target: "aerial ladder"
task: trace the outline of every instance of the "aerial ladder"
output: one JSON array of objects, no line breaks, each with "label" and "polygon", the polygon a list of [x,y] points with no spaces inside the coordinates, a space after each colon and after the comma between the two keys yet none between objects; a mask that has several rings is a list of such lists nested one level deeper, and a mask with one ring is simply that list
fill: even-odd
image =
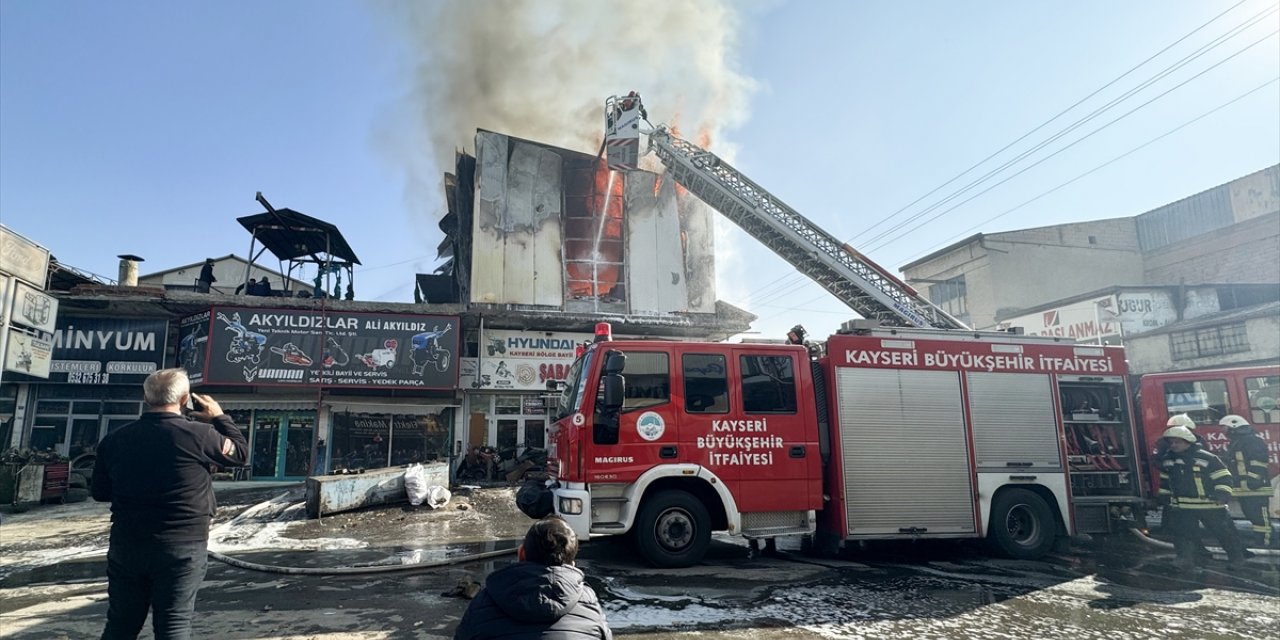
[{"label": "aerial ladder", "polygon": [[666,167],[668,176],[733,222],[866,319],[876,320],[883,326],[968,330],[965,324],[928,301],[915,290],[860,253],[835,238],[712,153],[673,134],[666,125],[651,126],[639,95],[634,91],[624,96],[610,97],[605,103],[606,133],[603,145],[610,170],[627,171],[639,169],[641,134],[648,135],[648,147]]}]

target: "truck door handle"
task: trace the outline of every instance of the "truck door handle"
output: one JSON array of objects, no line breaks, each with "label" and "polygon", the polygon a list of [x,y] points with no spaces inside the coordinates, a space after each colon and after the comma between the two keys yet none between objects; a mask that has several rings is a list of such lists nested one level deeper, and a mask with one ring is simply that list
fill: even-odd
[{"label": "truck door handle", "polygon": [[660,448],[659,453],[660,458],[677,458],[677,446],[664,446]]},{"label": "truck door handle", "polygon": [[800,445],[790,447],[789,454],[790,458],[804,458],[806,455],[806,449],[804,445]]}]

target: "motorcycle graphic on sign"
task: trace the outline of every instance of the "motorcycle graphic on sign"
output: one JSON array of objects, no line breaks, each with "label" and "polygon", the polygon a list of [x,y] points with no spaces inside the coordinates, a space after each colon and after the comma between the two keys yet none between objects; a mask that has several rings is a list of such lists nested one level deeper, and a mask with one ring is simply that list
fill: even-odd
[{"label": "motorcycle graphic on sign", "polygon": [[452,353],[440,345],[438,340],[450,330],[452,325],[448,325],[441,331],[437,324],[432,331],[416,334],[411,339],[411,359],[414,363],[412,369],[414,375],[422,375],[427,365],[434,363],[435,369],[439,372],[447,371]]},{"label": "motorcycle graphic on sign", "polygon": [[222,312],[218,312],[216,317],[227,325],[226,329],[236,334],[231,343],[226,354],[226,361],[236,363],[247,360],[255,365],[260,362],[260,357],[267,340],[264,334],[253,332],[243,325],[239,313],[233,313],[232,318],[228,319]]}]

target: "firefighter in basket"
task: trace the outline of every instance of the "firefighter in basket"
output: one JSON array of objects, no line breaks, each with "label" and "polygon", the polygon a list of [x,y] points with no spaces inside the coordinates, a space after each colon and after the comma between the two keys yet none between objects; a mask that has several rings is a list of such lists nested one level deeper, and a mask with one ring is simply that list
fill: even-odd
[{"label": "firefighter in basket", "polygon": [[1227,463],[1238,481],[1234,494],[1238,500],[1243,514],[1253,524],[1252,528],[1263,547],[1270,546],[1272,537],[1268,509],[1272,490],[1268,466],[1269,452],[1266,444],[1258,435],[1249,422],[1239,415],[1227,415],[1218,422],[1223,427],[1230,439],[1227,451]]},{"label": "firefighter in basket", "polygon": [[1227,553],[1230,566],[1236,567],[1245,560],[1244,550],[1226,508],[1234,492],[1234,481],[1230,471],[1218,457],[1198,445],[1195,434],[1182,425],[1167,428],[1161,438],[1166,441],[1167,449],[1160,459],[1160,481],[1159,494],[1170,501],[1169,516],[1172,521],[1178,564],[1185,568],[1192,568],[1196,564],[1200,525],[1217,538]]}]

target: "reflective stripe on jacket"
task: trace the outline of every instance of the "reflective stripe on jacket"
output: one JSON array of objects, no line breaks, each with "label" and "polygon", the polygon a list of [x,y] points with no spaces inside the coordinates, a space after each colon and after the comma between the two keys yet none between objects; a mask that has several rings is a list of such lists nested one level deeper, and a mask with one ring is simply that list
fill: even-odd
[{"label": "reflective stripe on jacket", "polygon": [[1217,501],[1230,499],[1234,492],[1234,480],[1231,473],[1217,456],[1194,444],[1181,454],[1168,450],[1161,459],[1160,486],[1159,493],[1171,497],[1173,504],[1181,508],[1196,509],[1219,508]]},{"label": "reflective stripe on jacket", "polygon": [[1269,455],[1266,444],[1251,428],[1241,434],[1232,435],[1227,450],[1226,460],[1239,483],[1235,493],[1235,497],[1262,496],[1271,496],[1271,488],[1268,464]]}]

